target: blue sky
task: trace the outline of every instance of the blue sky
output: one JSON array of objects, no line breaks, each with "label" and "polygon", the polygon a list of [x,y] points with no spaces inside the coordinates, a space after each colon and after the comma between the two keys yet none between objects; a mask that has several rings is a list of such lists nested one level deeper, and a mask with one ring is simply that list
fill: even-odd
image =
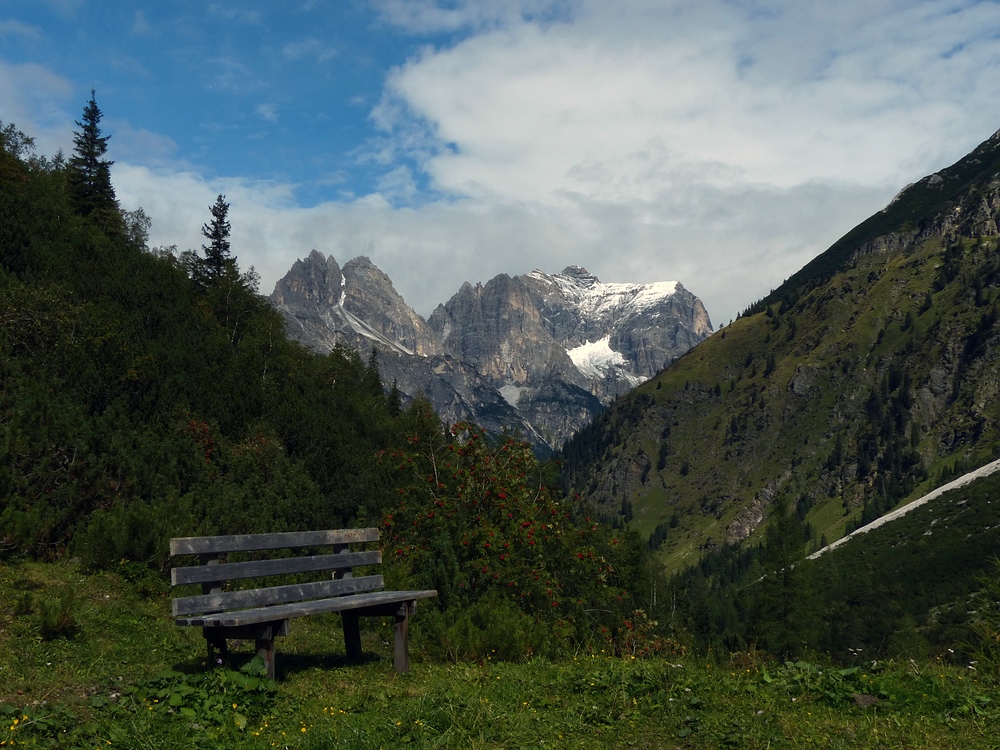
[{"label": "blue sky", "polygon": [[[266,3],[145,2],[43,1],[0,3],[6,19],[0,20],[1,48],[8,62],[38,64],[64,80],[77,99],[92,86],[105,116],[104,129],[111,134],[116,158],[147,164],[183,164],[209,179],[236,176],[294,184],[296,201],[304,205],[376,191],[382,166],[372,162],[368,141],[375,137],[368,114],[379,101],[386,72],[403,63],[423,44],[445,42],[446,37],[402,33],[382,20],[372,6],[350,0],[322,4]],[[50,124],[57,127],[74,115],[75,101],[61,100]]]},{"label": "blue sky", "polygon": [[841,0],[836,3],[766,0],[329,0],[253,1],[0,0],[0,118],[35,136],[41,153],[71,149],[73,125],[94,87],[115,162],[112,175],[123,207],[142,206],[153,219],[152,244],[196,248],[214,196],[224,192],[232,206],[234,250],[243,264],[257,267],[266,294],[296,259],[315,248],[344,261],[364,253],[386,272],[409,303],[426,316],[465,282],[580,264],[607,281],[678,280],[703,299],[716,326],[727,321],[892,198],[901,187],[951,163],[1000,128],[1000,3],[968,0]]}]

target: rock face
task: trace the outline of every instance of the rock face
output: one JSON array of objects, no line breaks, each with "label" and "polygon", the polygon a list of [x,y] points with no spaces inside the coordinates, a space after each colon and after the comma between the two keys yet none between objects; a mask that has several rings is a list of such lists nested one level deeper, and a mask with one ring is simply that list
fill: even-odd
[{"label": "rock face", "polygon": [[383,380],[396,385],[407,400],[425,394],[444,420],[470,419],[491,430],[514,429],[541,448],[556,448],[598,414],[608,402],[642,383],[711,333],[711,322],[701,302],[677,282],[606,284],[579,266],[571,266],[558,275],[536,271],[516,277],[501,275],[475,287],[467,283],[425,321],[402,300],[387,276],[364,257],[349,261],[341,270],[335,260],[315,251],[296,263],[275,288],[270,300],[286,318],[289,336],[322,353],[338,344],[365,351],[374,346],[381,354]]},{"label": "rock face", "polygon": [[423,356],[443,353],[438,337],[421,317],[409,307],[393,287],[391,280],[365,256],[353,259],[340,268],[335,259],[313,250],[306,259],[297,260],[290,271],[277,283],[270,299],[272,303],[286,318],[288,336],[317,351],[328,352],[337,344],[361,350],[375,345],[380,350]]},{"label": "rock face", "polygon": [[538,271],[512,278],[503,274],[476,288],[466,284],[449,302],[436,308],[429,321],[450,353],[473,364],[503,392],[518,393],[517,399],[554,378],[584,389],[606,403],[651,377],[712,332],[710,320],[701,302],[676,281],[647,284],[604,283],[580,266],[570,266],[558,275]]}]

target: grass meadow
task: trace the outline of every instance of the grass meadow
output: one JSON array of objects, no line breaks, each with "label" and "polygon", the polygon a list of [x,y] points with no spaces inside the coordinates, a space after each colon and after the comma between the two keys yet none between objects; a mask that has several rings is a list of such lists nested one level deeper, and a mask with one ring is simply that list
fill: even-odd
[{"label": "grass meadow", "polygon": [[232,668],[204,669],[204,642],[198,629],[176,628],[170,619],[170,586],[141,568],[124,565],[115,573],[86,574],[72,562],[44,563],[23,562],[0,565],[0,746],[72,748],[646,748],[996,748],[998,719],[996,665],[908,661],[873,663],[859,654],[857,664],[832,668],[821,658],[782,665],[758,653],[631,657],[598,652],[570,653],[555,661],[529,657],[509,662],[439,663],[422,654],[419,609],[411,627],[411,672],[401,676],[392,672],[390,623],[371,620],[363,634],[365,661],[357,665],[345,663],[339,618],[320,616],[293,621],[290,636],[278,641],[278,681],[269,682],[256,675],[251,643],[236,648]]}]

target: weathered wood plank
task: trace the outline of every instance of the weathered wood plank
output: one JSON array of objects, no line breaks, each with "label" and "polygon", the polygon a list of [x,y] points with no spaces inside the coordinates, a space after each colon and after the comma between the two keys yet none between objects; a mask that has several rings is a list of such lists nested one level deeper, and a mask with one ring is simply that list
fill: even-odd
[{"label": "weathered wood plank", "polygon": [[170,540],[170,555],[240,552],[280,549],[296,549],[305,547],[372,542],[379,541],[379,531],[375,528],[350,529],[219,536],[174,538]]},{"label": "weathered wood plank", "polygon": [[177,616],[214,613],[230,610],[247,609],[332,596],[380,590],[384,588],[384,580],[382,575],[370,575],[353,578],[332,579],[301,584],[294,584],[236,591],[174,598],[172,602],[172,615]]},{"label": "weathered wood plank", "polygon": [[377,564],[381,562],[381,553],[377,550],[360,552],[344,552],[336,554],[231,563],[222,563],[214,565],[179,567],[171,569],[171,584],[176,585],[231,580],[327,570]]},{"label": "weathered wood plank", "polygon": [[360,593],[326,599],[272,606],[254,609],[178,618],[175,623],[180,626],[223,627],[236,627],[274,620],[287,619],[321,613],[351,610],[366,610],[358,614],[372,615],[385,613],[392,614],[401,611],[403,607],[410,608],[416,600],[438,596],[435,590],[420,591],[397,591]]}]

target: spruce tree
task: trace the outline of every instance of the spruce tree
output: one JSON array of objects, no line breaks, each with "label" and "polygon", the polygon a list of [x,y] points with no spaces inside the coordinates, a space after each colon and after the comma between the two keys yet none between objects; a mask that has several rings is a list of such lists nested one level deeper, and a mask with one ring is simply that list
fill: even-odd
[{"label": "spruce tree", "polygon": [[74,132],[74,152],[69,161],[70,188],[75,212],[83,217],[117,208],[117,202],[110,175],[110,168],[113,162],[104,158],[110,136],[103,136],[100,126],[102,113],[95,101],[95,92],[92,88],[90,99],[83,111],[83,121],[76,121],[79,131]]},{"label": "spruce tree", "polygon": [[202,234],[209,240],[209,244],[201,246],[205,254],[204,267],[206,280],[210,282],[223,277],[232,264],[229,238],[232,226],[228,220],[229,204],[225,201],[225,196],[220,194],[215,203],[210,209],[213,218],[211,222],[202,226]]}]

